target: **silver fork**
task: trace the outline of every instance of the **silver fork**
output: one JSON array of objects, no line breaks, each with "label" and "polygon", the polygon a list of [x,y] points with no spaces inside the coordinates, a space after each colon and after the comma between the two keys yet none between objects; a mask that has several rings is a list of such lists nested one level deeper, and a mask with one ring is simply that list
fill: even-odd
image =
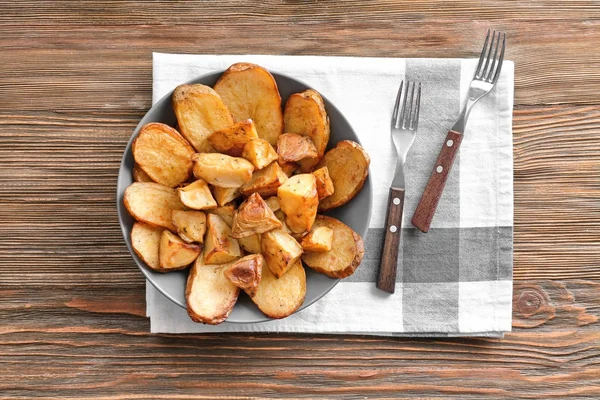
[{"label": "silver fork", "polygon": [[506,34],[494,31],[491,35],[491,41],[489,29],[485,41],[474,76],[469,88],[467,101],[458,119],[447,135],[435,164],[434,168],[417,207],[411,221],[413,225],[423,232],[428,232],[440,198],[444,189],[448,176],[461,143],[469,114],[475,104],[483,97],[493,90],[498,80],[503,62],[506,44]]},{"label": "silver fork", "polygon": [[421,83],[408,81],[404,89],[404,81],[400,84],[393,111],[391,125],[391,136],[396,149],[398,158],[394,177],[389,192],[385,235],[377,284],[378,288],[389,293],[394,293],[397,269],[398,255],[402,223],[405,187],[404,167],[407,155],[416,135],[418,126],[421,92]]}]

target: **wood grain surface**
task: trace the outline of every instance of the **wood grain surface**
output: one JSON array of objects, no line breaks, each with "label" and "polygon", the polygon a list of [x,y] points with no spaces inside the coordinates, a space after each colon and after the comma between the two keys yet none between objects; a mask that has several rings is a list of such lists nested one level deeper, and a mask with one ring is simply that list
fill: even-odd
[{"label": "wood grain surface", "polygon": [[[312,398],[339,397],[348,399],[413,397],[506,398],[598,397],[600,390],[600,69],[600,4],[596,1],[391,1],[207,1],[138,3],[126,1],[1,1],[0,6],[0,378],[0,398],[64,397],[75,398]],[[145,314],[144,281],[122,241],[115,208],[116,176],[123,149],[134,127],[151,104],[151,52],[301,54],[417,57],[475,57],[487,27],[508,32],[507,58],[516,61],[514,132],[515,178],[514,331],[502,339],[399,339],[352,336],[237,335],[151,335]]]}]

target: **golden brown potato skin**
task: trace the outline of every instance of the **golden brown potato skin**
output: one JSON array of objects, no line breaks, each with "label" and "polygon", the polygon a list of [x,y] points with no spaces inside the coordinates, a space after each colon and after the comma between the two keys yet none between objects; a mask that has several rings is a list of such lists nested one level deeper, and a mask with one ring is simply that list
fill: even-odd
[{"label": "golden brown potato skin", "polygon": [[333,240],[331,248],[333,250],[326,252],[305,252],[302,257],[303,262],[308,266],[314,270],[334,278],[344,278],[352,275],[361,262],[364,254],[364,246],[362,238],[349,227],[337,219],[321,215],[318,215],[314,224],[315,229],[321,226],[327,226],[333,230]]},{"label": "golden brown potato skin", "polygon": [[347,140],[339,142],[334,148],[328,151],[316,167],[318,169],[326,166],[334,187],[334,192],[329,196],[322,199],[319,204],[319,211],[321,212],[338,207],[350,201],[362,188],[369,172],[370,157],[358,143]]},{"label": "golden brown potato skin", "polygon": [[303,92],[294,94],[289,97],[286,103],[284,111],[284,131],[308,136],[315,145],[318,154],[316,159],[301,160],[300,164],[302,172],[309,172],[314,165],[323,157],[330,137],[330,129],[329,118],[326,112],[324,102],[319,93],[313,90],[307,90]]},{"label": "golden brown potato skin", "polygon": [[194,151],[191,145],[174,129],[162,123],[154,122],[144,125],[141,129],[138,135],[132,144],[132,150],[136,163],[153,181],[169,187],[174,187],[186,181],[191,177],[192,167],[191,157]]},{"label": "golden brown potato skin", "polygon": [[154,182],[151,177],[146,174],[137,163],[134,166],[132,174],[133,176],[133,180],[136,182]]},{"label": "golden brown potato skin", "polygon": [[[313,142],[309,137],[294,133],[285,133],[278,138],[277,148],[277,152],[281,161],[285,163],[288,162],[297,162],[306,158],[315,159],[318,157],[318,152]],[[313,160],[315,164],[317,160]]]},{"label": "golden brown potato skin", "polygon": [[237,240],[231,236],[232,233],[230,228],[220,216],[213,214],[208,214],[207,219],[207,233],[205,241],[204,258],[204,263],[209,264],[221,264],[230,262],[241,257],[241,252]]},{"label": "golden brown potato skin", "polygon": [[259,137],[265,139],[272,145],[276,144],[278,136],[282,133],[283,125],[283,117],[281,109],[281,97],[275,79],[267,70],[257,65],[248,63],[236,63],[229,67],[221,76],[213,88],[221,97],[237,121],[245,120],[249,118],[253,120]]},{"label": "golden brown potato skin", "polygon": [[159,258],[160,272],[167,272],[179,270],[187,268],[199,255],[201,251],[201,247],[195,244],[185,242],[178,236],[167,230],[162,231],[159,247]]},{"label": "golden brown potato skin", "polygon": [[252,163],[243,158],[229,156],[224,154],[214,153],[196,153],[192,155],[194,177],[203,179],[212,185],[225,188],[238,188],[251,180],[254,167]]},{"label": "golden brown potato skin", "polygon": [[172,222],[171,215],[172,210],[185,210],[186,208],[181,202],[176,190],[153,182],[135,182],[125,190],[123,202],[125,206],[132,217],[139,221],[145,222],[151,225],[166,228],[173,232],[178,231]]},{"label": "golden brown potato skin", "polygon": [[187,312],[191,319],[195,322],[215,325],[221,323],[227,319],[237,301],[239,295],[240,289],[231,283],[224,275],[224,271],[230,264],[218,265],[205,265],[202,260],[204,256],[200,255],[192,267],[188,276],[186,287],[186,294]]},{"label": "golden brown potato skin", "polygon": [[304,301],[306,293],[306,275],[302,263],[299,259],[294,265],[286,274],[279,278],[275,277],[269,268],[263,268],[262,272],[262,276],[255,296],[251,298],[252,300],[265,315],[271,318],[278,319],[286,317],[294,313],[301,306]]},{"label": "golden brown potato skin", "polygon": [[159,257],[159,245],[161,236],[163,229],[141,222],[135,222],[131,232],[131,241],[133,250],[144,263],[150,268],[158,271],[160,270]]},{"label": "golden brown potato skin", "polygon": [[187,85],[187,84],[176,87],[172,96],[173,107],[178,123],[179,129],[182,134],[194,148],[197,152],[209,152],[214,150],[207,139],[212,132],[229,127],[234,123],[233,117],[219,95],[211,88],[202,84]]},{"label": "golden brown potato skin", "polygon": [[261,252],[265,259],[267,265],[275,277],[279,278],[285,274],[296,262],[302,254],[302,248],[294,238],[290,235],[281,230],[273,230],[262,234],[261,239]]},{"label": "golden brown potato skin", "polygon": [[289,178],[287,176],[283,171],[277,162],[272,162],[269,166],[260,170],[254,172],[250,181],[243,185],[240,190],[243,195],[248,196],[254,193],[258,193],[264,198],[277,195],[278,188]]},{"label": "golden brown potato skin", "polygon": [[319,200],[329,196],[334,193],[334,186],[332,181],[329,175],[328,169],[325,165],[324,167],[320,168],[312,172],[316,179],[317,189]]},{"label": "golden brown potato skin", "polygon": [[231,156],[238,157],[242,156],[242,152],[246,143],[258,137],[253,121],[250,119],[241,121],[227,128],[220,130],[214,132],[208,136],[208,140],[213,147],[217,152],[226,154]]},{"label": "golden brown potato skin", "polygon": [[264,264],[264,257],[260,254],[254,254],[243,257],[235,262],[224,271],[225,277],[229,280],[236,286],[243,290],[251,297],[255,296],[262,276],[262,272]]},{"label": "golden brown potato skin", "polygon": [[256,234],[260,234],[281,227],[282,223],[277,218],[274,213],[258,193],[254,193],[243,202],[235,212],[233,217],[232,236],[235,238],[247,237]]}]

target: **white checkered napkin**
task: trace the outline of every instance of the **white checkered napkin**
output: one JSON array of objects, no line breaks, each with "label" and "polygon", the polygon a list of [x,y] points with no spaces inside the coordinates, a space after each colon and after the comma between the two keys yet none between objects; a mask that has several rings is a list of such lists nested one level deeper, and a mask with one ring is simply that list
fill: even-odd
[{"label": "white checkered napkin", "polygon": [[[319,90],[338,107],[351,123],[371,157],[371,175],[374,191],[374,203],[370,228],[365,240],[365,257],[354,275],[341,281],[331,292],[311,306],[285,319],[257,324],[227,324],[208,326],[192,323],[184,309],[171,302],[149,284],[147,288],[147,313],[151,320],[151,332],[179,333],[190,332],[296,332],[366,334],[393,336],[500,336],[511,329],[513,224],[512,116],[514,63],[505,61],[499,83],[492,93],[480,101],[470,115],[465,136],[429,232],[423,235],[411,226],[410,221],[448,130],[457,118],[476,65],[476,60],[311,57],[299,56],[235,56],[154,54],[153,98],[155,102],[178,84],[206,73],[225,69],[234,62],[247,61],[296,77]],[[388,191],[395,165],[395,154],[390,140],[389,123],[398,85],[402,79],[420,80],[423,84],[419,131],[409,154],[406,167],[407,181],[402,240],[400,255],[402,261],[397,277],[396,294],[388,295],[374,288],[381,252]]]}]

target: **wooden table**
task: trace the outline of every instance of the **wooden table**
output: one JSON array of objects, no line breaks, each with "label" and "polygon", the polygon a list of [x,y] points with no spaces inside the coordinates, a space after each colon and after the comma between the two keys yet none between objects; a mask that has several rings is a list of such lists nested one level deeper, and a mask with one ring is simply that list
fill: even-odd
[{"label": "wooden table", "polygon": [[[458,398],[505,397],[600,396],[600,63],[600,3],[596,1],[388,1],[262,1],[248,7],[245,1],[157,2],[146,4],[119,1],[69,2],[37,1],[0,1],[0,397],[163,398],[269,397],[362,398],[451,396]],[[356,336],[231,335],[151,335],[145,314],[144,280],[124,245],[115,210],[116,177],[122,152],[136,124],[151,105],[151,52],[308,54],[415,57],[476,57],[486,28],[506,30],[509,39],[508,58],[516,62],[514,130],[515,176],[514,332],[499,340],[382,339]]]}]

